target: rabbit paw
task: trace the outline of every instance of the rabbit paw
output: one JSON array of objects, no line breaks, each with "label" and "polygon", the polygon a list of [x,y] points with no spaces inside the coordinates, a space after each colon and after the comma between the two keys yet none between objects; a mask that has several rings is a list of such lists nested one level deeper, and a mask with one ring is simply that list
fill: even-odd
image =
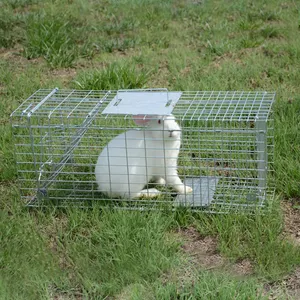
[{"label": "rabbit paw", "polygon": [[161,185],[165,185],[166,183],[165,179],[161,177],[157,179],[156,182],[157,184]]},{"label": "rabbit paw", "polygon": [[178,186],[177,192],[180,194],[185,194],[192,193],[193,189],[192,188],[188,186],[183,185],[179,187]]},{"label": "rabbit paw", "polygon": [[149,188],[151,189],[146,189],[142,190],[139,194],[139,197],[153,198],[156,197],[162,193],[158,190],[154,188]]}]

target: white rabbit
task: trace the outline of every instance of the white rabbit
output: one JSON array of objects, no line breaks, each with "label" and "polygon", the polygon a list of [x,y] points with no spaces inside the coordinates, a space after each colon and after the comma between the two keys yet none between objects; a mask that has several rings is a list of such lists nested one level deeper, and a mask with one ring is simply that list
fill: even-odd
[{"label": "white rabbit", "polygon": [[135,124],[148,126],[142,130],[130,130],[119,135],[110,141],[108,145],[103,150],[99,156],[95,169],[96,180],[100,191],[101,191],[112,197],[136,198],[145,195],[152,198],[161,192],[154,188],[142,190],[149,181],[153,179],[160,184],[167,184],[181,194],[192,192],[192,188],[184,185],[177,173],[177,162],[181,141],[181,130],[173,115],[165,116],[153,116],[152,118],[140,115],[133,117]]}]

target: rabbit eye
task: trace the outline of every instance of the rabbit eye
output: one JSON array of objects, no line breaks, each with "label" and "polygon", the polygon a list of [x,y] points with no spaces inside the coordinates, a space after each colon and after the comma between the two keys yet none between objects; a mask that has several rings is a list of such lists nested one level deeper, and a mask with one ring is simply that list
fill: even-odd
[{"label": "rabbit eye", "polygon": [[161,120],[159,118],[158,123],[159,124],[161,124]]}]

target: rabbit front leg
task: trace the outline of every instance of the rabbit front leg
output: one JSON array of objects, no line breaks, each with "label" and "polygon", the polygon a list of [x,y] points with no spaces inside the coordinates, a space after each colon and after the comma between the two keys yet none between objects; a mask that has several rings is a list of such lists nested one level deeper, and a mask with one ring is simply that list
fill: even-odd
[{"label": "rabbit front leg", "polygon": [[177,173],[177,172],[173,174],[167,174],[166,177],[166,181],[167,185],[172,186],[176,192],[177,191],[180,194],[190,193],[194,190],[190,187],[185,185],[184,184],[179,177]]},{"label": "rabbit front leg", "polygon": [[165,185],[166,183],[165,179],[164,178],[159,176],[155,176],[154,178],[154,182],[157,184],[161,185]]}]

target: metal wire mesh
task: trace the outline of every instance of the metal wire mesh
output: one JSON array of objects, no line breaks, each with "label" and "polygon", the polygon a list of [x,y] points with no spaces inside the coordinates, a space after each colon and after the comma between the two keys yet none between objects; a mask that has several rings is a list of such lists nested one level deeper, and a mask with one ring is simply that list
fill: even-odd
[{"label": "metal wire mesh", "polygon": [[[130,114],[106,114],[105,109],[118,95],[119,91],[86,91],[53,89],[55,90],[38,90],[16,109],[11,116],[15,145],[16,159],[22,200],[29,206],[41,206],[53,201],[57,205],[69,205],[73,203],[83,206],[89,205],[90,200],[102,201],[105,205],[116,205],[145,209],[161,206],[171,208],[181,205],[213,212],[224,212],[256,209],[266,207],[272,194],[272,185],[269,173],[272,168],[273,152],[273,134],[272,105],[276,94],[265,92],[215,91],[182,91],[172,106],[172,112],[181,129],[181,145],[178,158],[172,155],[176,149],[168,149],[166,145],[162,152],[154,152],[158,149],[149,150],[149,139],[147,135],[152,129],[137,125]],[[146,179],[146,188],[156,189],[160,193],[151,199],[145,195],[138,198],[120,197],[101,191],[95,177],[95,168],[99,154],[106,150],[109,143],[122,133],[125,134],[128,185],[141,184],[133,181],[130,172],[132,165],[142,168],[141,175],[137,180],[142,182]],[[175,169],[167,162],[177,160],[177,171],[180,179],[187,185],[193,188],[193,192],[189,193],[184,192],[178,195],[176,186],[147,182],[154,177],[161,178],[167,177],[168,168]],[[165,177],[162,170],[153,175],[150,170],[155,160],[161,153]],[[123,183],[118,180],[109,183],[115,190]],[[139,141],[144,154],[140,154],[134,149]],[[118,154],[111,159],[110,164],[117,166]],[[171,94],[167,92],[166,106],[170,105]],[[144,135],[140,142],[136,132]],[[145,110],[144,119],[156,116],[148,116]],[[161,146],[165,143],[162,136]],[[145,92],[162,92],[156,90],[150,91]]]}]

